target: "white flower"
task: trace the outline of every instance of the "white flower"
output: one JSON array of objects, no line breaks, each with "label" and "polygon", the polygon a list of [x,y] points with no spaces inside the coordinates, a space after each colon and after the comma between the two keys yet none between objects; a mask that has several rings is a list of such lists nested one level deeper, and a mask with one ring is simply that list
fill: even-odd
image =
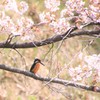
[{"label": "white flower", "polygon": [[54,14],[50,14],[50,12],[45,13],[44,11],[43,13],[39,14],[39,15],[41,22],[46,23],[50,22],[51,21],[55,20],[55,15]]},{"label": "white flower", "polygon": [[19,7],[20,5],[19,13],[21,14],[25,13],[28,9],[29,8],[27,3],[25,1],[21,1]]},{"label": "white flower", "polygon": [[81,58],[81,61],[83,57],[83,53],[81,52],[78,56],[80,60]]},{"label": "white flower", "polygon": [[6,0],[5,3],[6,1],[5,10],[9,11],[7,10],[12,10],[16,12],[18,12],[18,9],[17,4],[15,0]]},{"label": "white flower", "polygon": [[61,17],[64,17],[67,13],[68,9],[63,9],[60,14]]},{"label": "white flower", "polygon": [[84,59],[84,61],[89,65],[87,66],[91,66],[95,69],[100,69],[100,55],[97,55],[95,54],[91,56],[86,56]]},{"label": "white flower", "polygon": [[54,28],[54,32],[57,34],[60,34],[64,32],[69,29],[70,25],[67,21],[66,18],[58,18],[60,19],[56,21],[52,21],[49,25]]},{"label": "white flower", "polygon": [[51,11],[54,12],[60,9],[58,7],[60,4],[60,0],[45,0],[45,4],[46,8],[47,8]]}]

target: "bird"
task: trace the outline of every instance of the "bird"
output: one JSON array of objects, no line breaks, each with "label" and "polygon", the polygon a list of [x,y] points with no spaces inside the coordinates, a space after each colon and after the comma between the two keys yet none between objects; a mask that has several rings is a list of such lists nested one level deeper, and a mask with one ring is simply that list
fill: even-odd
[{"label": "bird", "polygon": [[35,74],[36,74],[40,67],[40,65],[41,63],[44,67],[44,65],[41,61],[40,59],[36,58],[33,63],[30,69],[30,72],[34,73]]}]

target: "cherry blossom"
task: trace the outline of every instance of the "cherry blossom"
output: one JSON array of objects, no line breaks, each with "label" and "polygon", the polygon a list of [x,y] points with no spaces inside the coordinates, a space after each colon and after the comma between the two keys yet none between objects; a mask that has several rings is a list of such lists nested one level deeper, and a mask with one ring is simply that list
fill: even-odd
[{"label": "cherry blossom", "polygon": [[5,0],[3,4],[6,6],[4,6],[5,10],[12,10],[18,13],[18,7],[15,0]]},{"label": "cherry blossom", "polygon": [[21,0],[19,7],[20,8],[19,11],[20,14],[24,14],[28,9],[28,4],[26,2],[22,1]]},{"label": "cherry blossom", "polygon": [[60,0],[45,0],[45,4],[46,8],[50,10],[52,12],[54,12],[60,9],[59,8],[58,6],[60,5]]},{"label": "cherry blossom", "polygon": [[0,27],[1,31],[0,29],[1,33],[9,33],[7,34],[11,33],[12,30],[15,30],[15,26],[12,20],[9,16],[6,16],[4,12],[1,12],[1,16],[2,16],[0,20]]},{"label": "cherry blossom", "polygon": [[94,54],[90,56],[85,56],[84,58],[84,62],[87,63],[83,65],[79,65],[79,66],[74,68],[74,67],[69,68],[68,73],[69,71],[69,74],[74,81],[81,81],[83,79],[88,78],[92,76],[93,78],[93,82],[95,79],[96,82],[100,82],[100,54],[96,55],[98,54]]},{"label": "cherry blossom", "polygon": [[100,55],[97,55],[95,54],[91,56],[86,56],[84,59],[84,61],[89,65],[87,66],[92,66],[92,68],[96,69],[100,69]]},{"label": "cherry blossom", "polygon": [[50,13],[51,12],[45,12],[47,13],[44,12],[39,14],[40,20],[42,23],[49,23],[54,20],[55,20],[55,15]]},{"label": "cherry blossom", "polygon": [[82,77],[80,76],[82,72],[82,70],[80,66],[79,66],[75,68],[72,68],[74,67],[69,68],[69,74],[72,78],[74,81],[78,81],[82,80]]},{"label": "cherry blossom", "polygon": [[54,28],[54,31],[56,34],[60,34],[64,32],[68,29],[70,28],[70,27],[69,23],[68,23],[66,18],[61,18],[56,21],[52,21],[49,25],[53,28]]},{"label": "cherry blossom", "polygon": [[[100,7],[98,6],[99,4],[99,0],[91,0],[89,1],[90,5],[85,6],[86,2],[78,0],[68,0],[66,1],[64,9],[60,9],[60,7],[59,7],[61,3],[60,0],[45,0],[44,2],[46,9],[46,10],[42,12],[41,11],[39,15],[40,21],[40,23],[46,24],[47,25],[52,29],[55,34],[60,34],[64,32],[69,29],[72,24],[74,25],[74,24],[80,29],[82,28],[81,25],[88,22],[95,21],[100,22],[100,17],[99,19],[100,11]],[[26,34],[26,35],[33,34],[31,28],[32,25],[34,25],[34,21],[29,18],[25,17],[25,20],[22,16],[28,9],[29,8],[27,3],[24,1],[22,1],[18,3],[16,3],[16,0],[4,0],[0,6],[0,9],[3,13],[0,15],[2,16],[0,20],[0,31],[3,31],[0,33],[8,33],[8,34],[12,33],[14,35],[18,35],[22,36]],[[15,22],[10,16],[9,16],[5,14],[5,11],[13,11],[17,14],[18,18],[17,18]],[[60,15],[57,13],[60,13],[56,11],[61,10]],[[72,22],[71,24],[71,20],[74,20],[73,24]],[[21,30],[20,28],[21,26]]]}]

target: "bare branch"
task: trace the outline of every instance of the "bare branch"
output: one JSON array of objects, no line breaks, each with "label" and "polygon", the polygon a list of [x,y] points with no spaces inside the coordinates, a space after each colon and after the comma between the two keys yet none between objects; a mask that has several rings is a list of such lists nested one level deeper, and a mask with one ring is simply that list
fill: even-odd
[{"label": "bare branch", "polygon": [[[66,32],[66,33],[55,36],[52,37],[41,41],[28,42],[22,43],[12,43],[6,44],[5,42],[1,42],[0,44],[0,48],[14,48],[12,49],[19,48],[29,48],[42,46],[54,43],[63,40],[61,39],[65,40],[65,39],[77,36],[84,35],[92,36],[99,37],[100,33],[100,30],[92,31],[87,31],[83,30],[78,32],[73,32],[74,29],[75,31],[76,26],[70,33],[69,35],[68,33],[69,31]],[[65,36],[66,38],[64,38]],[[67,37],[66,36],[67,34]]]},{"label": "bare branch", "polygon": [[[14,67],[9,67],[9,66],[6,66],[2,64],[2,65],[0,65],[0,69],[6,70],[6,71],[14,72],[14,73],[18,73],[33,78],[33,79],[40,80],[40,81],[46,81],[49,82],[49,81],[53,83],[57,83],[57,84],[60,84],[65,86],[72,86],[72,87],[80,88],[85,90],[93,91],[93,92],[100,92],[100,87],[97,87],[97,86],[88,86],[88,85],[85,85],[80,83],[77,83],[72,81],[67,81],[67,80],[64,80],[59,78],[55,78],[52,80],[52,78],[43,78],[43,77],[40,77],[33,74],[34,74],[26,70],[22,70],[17,68],[14,68]],[[52,80],[52,81],[51,80]]]},{"label": "bare branch", "polygon": [[50,52],[54,46],[54,45],[53,43],[45,55],[44,58],[45,60],[46,57]]},{"label": "bare branch", "polygon": [[[16,43],[11,43],[11,41],[13,37],[14,36],[10,37],[10,35],[7,40],[8,41],[2,42],[0,42],[0,48],[10,48],[14,49],[19,48],[29,48],[42,46],[54,43],[60,41],[64,40],[62,41],[66,40],[65,39],[73,37],[82,35],[86,35],[98,37],[100,36],[100,29],[98,30],[93,31],[92,29],[92,31],[88,31],[82,30],[79,32],[73,32],[78,29],[75,25],[74,27],[70,28],[68,31],[63,34],[57,35],[47,39],[39,41],[28,42],[22,43],[18,43],[14,42]],[[82,26],[82,28],[84,28],[91,25],[95,25],[100,26],[100,23],[98,22],[92,22],[88,23]]]}]

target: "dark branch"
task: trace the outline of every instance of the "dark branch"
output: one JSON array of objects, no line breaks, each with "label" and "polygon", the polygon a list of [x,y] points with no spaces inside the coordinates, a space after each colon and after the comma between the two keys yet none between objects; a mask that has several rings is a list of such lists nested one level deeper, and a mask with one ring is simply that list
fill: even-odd
[{"label": "dark branch", "polygon": [[70,86],[83,89],[86,90],[87,90],[95,92],[100,92],[100,87],[94,86],[90,86],[78,83],[71,81],[64,80],[59,78],[53,78],[55,79],[51,78],[47,78],[39,77],[28,71],[21,70],[17,68],[7,66],[3,65],[0,65],[0,69],[1,69],[12,72],[21,74],[32,78],[37,80],[50,82],[60,84],[66,86]]},{"label": "dark branch", "polygon": [[[41,41],[40,42],[36,41],[32,42],[20,43],[12,43],[6,44],[6,42],[1,42],[0,44],[0,48],[14,48],[12,49],[19,48],[28,48],[37,47],[45,45],[54,43],[63,40],[61,39],[65,40],[65,39],[77,36],[84,35],[92,36],[99,37],[100,35],[100,30],[92,31],[85,31],[83,30],[79,32],[73,32],[73,30],[75,30],[74,28],[71,32],[70,30],[70,34],[68,34],[69,31],[66,32],[66,33],[55,36],[52,37]],[[66,38],[64,38],[65,36]],[[67,34],[67,37],[66,36]]]},{"label": "dark branch", "polygon": [[[91,36],[100,37],[100,29],[98,30],[92,31],[94,30],[90,31],[87,31],[83,30],[79,32],[73,32],[79,28],[75,27],[77,26],[70,28],[68,31],[63,34],[62,34],[55,36],[52,37],[41,41],[37,41],[22,43],[11,43],[11,41],[13,37],[9,38],[11,37],[8,37],[8,40],[4,42],[0,42],[0,48],[14,48],[12,49],[21,48],[28,48],[37,47],[50,44],[63,40],[65,40],[65,39],[77,36],[83,35],[87,35]],[[89,23],[88,23],[82,26],[82,28],[84,28],[88,26],[95,25],[100,26],[100,22],[91,22]],[[9,39],[9,43],[8,41]]]}]

